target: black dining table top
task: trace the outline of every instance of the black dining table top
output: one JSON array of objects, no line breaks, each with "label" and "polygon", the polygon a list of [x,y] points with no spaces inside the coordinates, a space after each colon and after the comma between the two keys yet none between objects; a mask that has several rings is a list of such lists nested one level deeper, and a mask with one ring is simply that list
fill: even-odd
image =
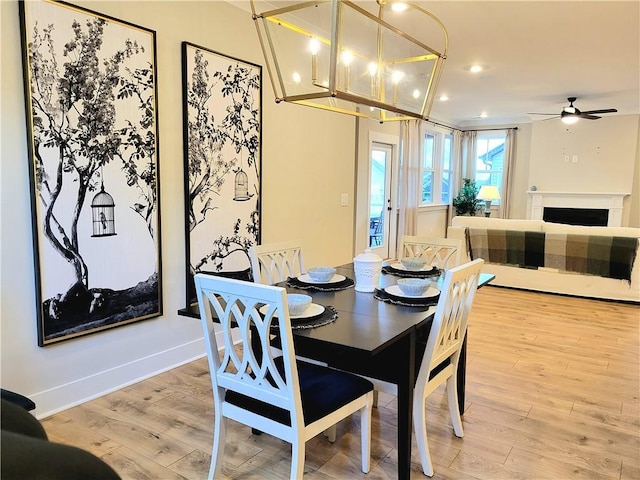
[{"label": "black dining table top", "polygon": [[[288,293],[304,293],[312,296],[312,303],[334,307],[339,317],[332,323],[315,328],[293,330],[295,335],[326,344],[333,344],[375,354],[408,333],[411,328],[430,321],[430,317],[435,311],[435,306],[401,306],[374,299],[373,293],[355,291],[354,287],[337,291],[319,291],[305,290],[287,287]],[[355,279],[352,264],[339,266],[336,273]],[[380,288],[396,284],[397,277],[391,275],[380,275]],[[286,286],[286,282],[280,282],[279,286]]]}]

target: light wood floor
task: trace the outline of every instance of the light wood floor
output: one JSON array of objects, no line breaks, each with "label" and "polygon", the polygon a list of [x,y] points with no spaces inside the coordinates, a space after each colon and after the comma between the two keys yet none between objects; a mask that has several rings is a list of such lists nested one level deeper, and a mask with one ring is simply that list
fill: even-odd
[{"label": "light wood floor", "polygon": [[[486,287],[478,291],[469,329],[467,395],[463,440],[454,437],[446,412],[446,397],[438,390],[428,401],[428,432],[436,479],[506,479],[640,479],[640,367],[639,362],[640,310],[638,306]],[[51,440],[82,447],[105,459],[124,479],[204,479],[208,470],[212,440],[212,394],[206,361],[202,359],[45,419],[43,424]],[[373,413],[372,469],[366,477],[360,470],[358,418],[339,423],[337,443],[329,444],[323,435],[308,441],[305,474],[306,479],[396,478],[395,397],[381,394],[379,406]],[[267,435],[253,436],[248,428],[229,421],[228,443],[225,450],[224,479],[288,479],[290,468],[290,445]],[[412,478],[423,478],[414,441]]]}]

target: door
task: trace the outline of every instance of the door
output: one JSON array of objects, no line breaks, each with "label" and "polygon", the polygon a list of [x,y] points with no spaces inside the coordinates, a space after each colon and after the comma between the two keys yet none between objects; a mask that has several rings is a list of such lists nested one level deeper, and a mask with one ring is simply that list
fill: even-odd
[{"label": "door", "polygon": [[393,211],[392,200],[392,173],[393,145],[376,142],[372,142],[370,149],[369,188],[369,240],[368,245],[374,253],[383,258],[390,258],[395,256],[395,245],[392,245],[391,238],[394,222],[392,216]]}]

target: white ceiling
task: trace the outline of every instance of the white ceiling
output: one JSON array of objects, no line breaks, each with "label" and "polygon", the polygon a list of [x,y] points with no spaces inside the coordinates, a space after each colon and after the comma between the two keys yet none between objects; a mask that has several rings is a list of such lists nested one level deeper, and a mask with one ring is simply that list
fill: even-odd
[{"label": "white ceiling", "polygon": [[[616,108],[619,112],[607,115],[640,114],[640,0],[620,1],[519,1],[469,1],[449,0],[445,1],[413,1],[438,17],[446,26],[449,36],[449,50],[438,92],[450,96],[448,101],[434,103],[430,119],[459,127],[498,125],[542,121],[552,116],[527,115],[528,112],[558,113],[568,104],[567,97],[578,97],[574,105],[582,111],[610,108]],[[486,69],[474,75],[467,70],[471,64],[480,64]],[[481,112],[486,112],[487,118],[480,118]]]}]

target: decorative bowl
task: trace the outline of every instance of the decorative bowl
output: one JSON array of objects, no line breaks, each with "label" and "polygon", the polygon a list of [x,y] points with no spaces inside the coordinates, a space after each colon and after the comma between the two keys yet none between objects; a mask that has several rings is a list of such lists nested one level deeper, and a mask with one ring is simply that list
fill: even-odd
[{"label": "decorative bowl", "polygon": [[409,257],[405,257],[401,259],[402,265],[408,270],[412,270],[416,271],[424,268],[427,263],[427,258]]},{"label": "decorative bowl", "polygon": [[310,305],[311,305],[312,297],[308,295],[302,294],[287,294],[289,316],[296,316],[300,315],[305,312]]},{"label": "decorative bowl", "polygon": [[323,266],[319,267],[310,268],[307,273],[311,278],[314,282],[329,282],[336,272],[336,269],[332,267],[326,267]]},{"label": "decorative bowl", "polygon": [[403,294],[410,296],[418,296],[422,295],[426,292],[429,287],[431,282],[427,279],[417,278],[402,278],[397,280],[397,284]]}]

